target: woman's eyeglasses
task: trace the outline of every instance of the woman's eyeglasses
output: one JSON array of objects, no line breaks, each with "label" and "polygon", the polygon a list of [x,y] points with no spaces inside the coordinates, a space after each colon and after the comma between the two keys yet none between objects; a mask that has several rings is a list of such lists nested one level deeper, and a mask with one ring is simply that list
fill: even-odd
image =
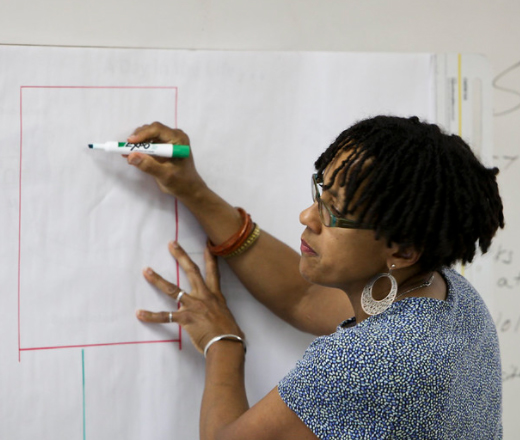
[{"label": "woman's eyeglasses", "polygon": [[359,224],[355,221],[337,216],[332,213],[331,208],[324,203],[321,197],[322,193],[321,188],[323,182],[318,179],[318,175],[316,173],[312,175],[312,194],[313,202],[318,202],[318,209],[320,218],[324,226],[329,227],[333,227],[353,229],[373,229],[373,227],[369,225]]}]

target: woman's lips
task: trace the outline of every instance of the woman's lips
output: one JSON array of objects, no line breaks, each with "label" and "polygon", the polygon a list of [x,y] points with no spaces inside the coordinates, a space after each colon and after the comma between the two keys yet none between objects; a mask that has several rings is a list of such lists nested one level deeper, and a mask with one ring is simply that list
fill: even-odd
[{"label": "woman's lips", "polygon": [[316,255],[318,254],[304,241],[306,240],[301,239],[301,244],[300,249],[303,254],[307,254]]}]

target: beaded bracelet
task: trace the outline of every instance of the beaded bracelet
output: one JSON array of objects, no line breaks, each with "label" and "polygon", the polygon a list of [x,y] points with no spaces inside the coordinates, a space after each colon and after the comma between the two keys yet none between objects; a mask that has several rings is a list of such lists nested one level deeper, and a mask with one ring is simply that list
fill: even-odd
[{"label": "beaded bracelet", "polygon": [[242,245],[232,252],[224,256],[225,259],[231,258],[239,255],[246,251],[247,249],[253,245],[258,238],[260,234],[260,229],[256,223],[255,222],[253,230],[249,235]]},{"label": "beaded bracelet", "polygon": [[214,255],[228,258],[242,253],[254,243],[258,237],[260,231],[252,221],[250,215],[245,212],[242,208],[237,208],[238,211],[242,219],[243,223],[239,231],[231,236],[228,240],[219,245],[215,245],[208,239],[207,243],[209,251]]},{"label": "beaded bracelet", "polygon": [[221,340],[229,340],[233,341],[240,342],[243,344],[244,348],[244,353],[248,352],[247,351],[246,344],[244,339],[236,335],[230,334],[223,334],[225,335],[220,335],[213,338],[207,343],[204,349],[204,356],[206,359],[207,352],[211,345]]}]

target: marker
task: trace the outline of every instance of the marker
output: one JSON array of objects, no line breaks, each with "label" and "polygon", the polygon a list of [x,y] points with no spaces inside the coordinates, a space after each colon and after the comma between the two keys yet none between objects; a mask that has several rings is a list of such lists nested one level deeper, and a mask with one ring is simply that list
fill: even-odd
[{"label": "marker", "polygon": [[190,145],[161,144],[157,143],[136,143],[118,142],[114,141],[100,144],[89,144],[89,149],[102,150],[127,155],[133,152],[138,152],[150,155],[172,158],[185,158],[189,156],[190,152]]}]

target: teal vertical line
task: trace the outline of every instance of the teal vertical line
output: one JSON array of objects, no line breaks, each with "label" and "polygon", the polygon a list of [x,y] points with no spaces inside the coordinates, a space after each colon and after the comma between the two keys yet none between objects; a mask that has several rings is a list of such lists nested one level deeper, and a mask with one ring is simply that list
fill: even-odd
[{"label": "teal vertical line", "polygon": [[83,401],[83,440],[86,440],[86,421],[85,400],[85,364],[84,349],[82,349],[82,381]]}]

